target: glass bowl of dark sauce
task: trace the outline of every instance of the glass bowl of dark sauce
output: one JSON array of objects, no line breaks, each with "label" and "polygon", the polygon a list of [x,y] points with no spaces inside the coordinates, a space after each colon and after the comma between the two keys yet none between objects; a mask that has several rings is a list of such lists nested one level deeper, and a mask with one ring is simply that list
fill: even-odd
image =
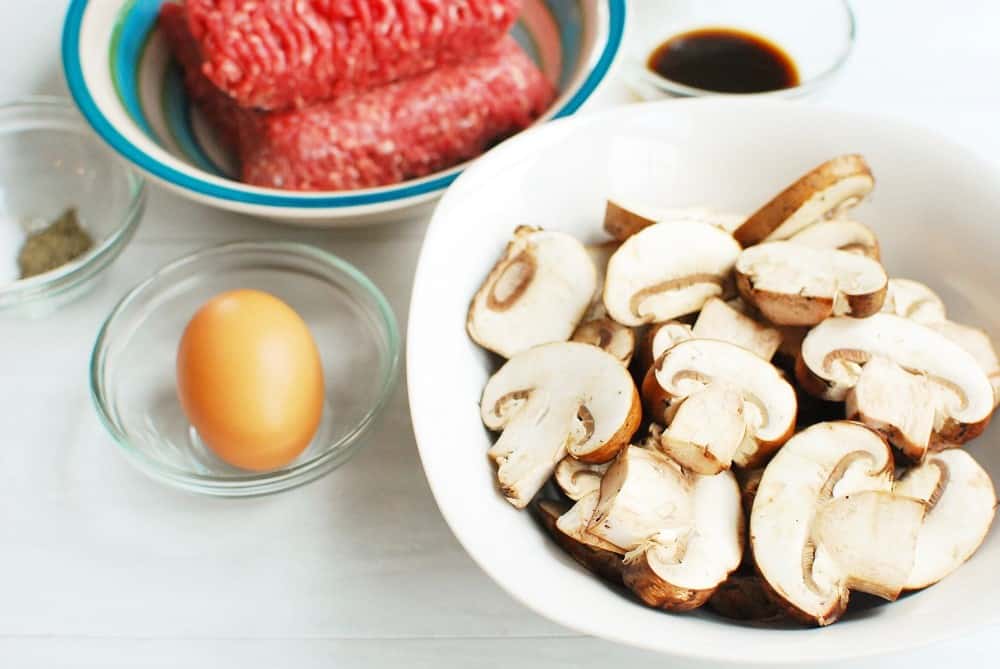
[{"label": "glass bowl of dark sauce", "polygon": [[849,5],[845,0],[773,0],[701,2],[680,0],[667,0],[662,2],[644,4],[632,17],[629,83],[640,96],[648,99],[716,95],[764,95],[794,97],[808,94],[833,78],[846,62],[854,44],[855,20]]}]

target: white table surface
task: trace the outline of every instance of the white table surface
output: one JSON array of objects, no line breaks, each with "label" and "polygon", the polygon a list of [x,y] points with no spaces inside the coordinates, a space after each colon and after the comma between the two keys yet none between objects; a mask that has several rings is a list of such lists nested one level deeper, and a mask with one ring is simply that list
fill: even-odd
[{"label": "white table surface", "polygon": [[[403,388],[397,392],[368,447],[349,464],[315,484],[271,498],[229,501],[186,495],[148,481],[120,456],[94,416],[85,382],[88,356],[98,325],[122,293],[163,262],[210,243],[247,238],[281,238],[317,243],[358,265],[385,291],[404,327],[411,279],[426,220],[370,229],[313,232],[280,227],[197,206],[153,186],[148,211],[137,236],[94,293],[56,315],[36,322],[0,321],[0,635],[0,667],[454,667],[567,666],[689,667],[693,665],[581,636],[545,620],[517,604],[479,571],[453,538],[438,513],[423,476],[413,440]],[[941,2],[869,0],[855,2],[860,27],[857,47],[844,75],[822,95],[822,104],[881,111],[946,133],[995,160],[1000,153],[1000,88],[995,84],[1000,55],[1000,4],[990,0]],[[65,93],[57,48],[66,0],[0,1],[0,99],[35,93]],[[912,654],[852,665],[858,667],[995,666],[1000,630],[993,628]],[[625,101],[621,85],[612,82],[587,109]]]}]

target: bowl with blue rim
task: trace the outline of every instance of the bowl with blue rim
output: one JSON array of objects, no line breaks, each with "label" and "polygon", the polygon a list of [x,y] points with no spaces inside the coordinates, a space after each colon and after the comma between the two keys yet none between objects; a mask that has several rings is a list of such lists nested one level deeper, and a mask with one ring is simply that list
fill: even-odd
[{"label": "bowl with blue rim", "polygon": [[[166,42],[156,25],[162,0],[71,0],[63,28],[62,54],[65,77],[74,100],[92,129],[111,147],[155,181],[188,198],[215,207],[279,221],[317,226],[353,225],[404,218],[436,199],[469,163],[465,163],[422,177],[383,187],[346,191],[289,191],[243,184],[236,177],[236,166],[185,93],[181,68],[169,56]],[[538,122],[572,115],[589,99],[608,74],[621,45],[625,22],[625,0],[525,0],[523,12],[511,33],[556,86],[558,96]]]}]

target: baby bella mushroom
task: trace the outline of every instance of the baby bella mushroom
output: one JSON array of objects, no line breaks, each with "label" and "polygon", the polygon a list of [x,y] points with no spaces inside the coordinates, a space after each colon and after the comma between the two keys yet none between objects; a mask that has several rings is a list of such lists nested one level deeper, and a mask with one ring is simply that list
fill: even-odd
[{"label": "baby bella mushroom", "polygon": [[610,316],[621,324],[632,326],[662,322],[699,311],[708,299],[722,295],[731,269],[740,251],[739,246],[729,234],[715,227],[701,222],[681,221],[658,223],[642,230],[625,241],[609,261],[603,300]]},{"label": "baby bella mushroom", "polygon": [[916,499],[892,494],[893,457],[890,447],[876,432],[858,423],[843,421],[813,425],[788,441],[765,469],[754,502],[750,520],[750,539],[754,560],[767,588],[793,617],[811,624],[826,625],[836,621],[845,610],[851,590],[860,590],[893,601],[904,588],[913,566],[919,529],[924,517],[924,503]]},{"label": "baby bella mushroom", "polygon": [[811,224],[835,217],[857,204],[870,193],[874,186],[874,178],[862,155],[849,154],[836,157],[816,167],[792,184],[753,214],[733,234],[744,248],[766,241],[787,239]]},{"label": "baby bella mushroom", "polygon": [[923,500],[927,506],[926,516],[918,534],[914,566],[904,586],[906,590],[920,589],[938,582],[962,566],[977,550],[987,535],[993,520],[997,504],[996,494],[989,476],[970,454],[962,450],[954,449],[929,455],[922,464],[907,471],[895,485],[895,493]]},{"label": "baby bella mushroom", "polygon": [[597,280],[595,267],[582,243],[567,234],[522,226],[517,229],[502,258],[498,261],[473,299],[467,317],[467,333],[479,345],[504,357],[509,358],[536,345],[568,340],[583,317],[596,290]]},{"label": "baby bella mushroom", "polygon": [[[932,443],[964,443],[980,435],[988,423],[994,407],[994,392],[986,373],[972,355],[944,336],[911,320],[890,314],[881,313],[865,319],[831,318],[813,328],[803,341],[801,355],[796,367],[796,375],[803,389],[816,396],[833,401],[848,401],[850,413],[881,431],[909,458],[919,460]],[[932,426],[931,437],[927,438],[926,424],[929,418]],[[872,365],[876,358],[884,359]]]},{"label": "baby bella mushroom", "polygon": [[780,331],[768,325],[761,323],[737,309],[730,303],[717,298],[713,298],[705,303],[692,329],[692,337],[700,339],[714,339],[728,342],[745,348],[764,360],[770,361],[781,344],[782,336]]},{"label": "baby bella mushroom", "polygon": [[907,279],[893,278],[888,281],[888,287],[882,311],[886,313],[891,313],[923,324],[939,322],[946,320],[946,308],[940,297],[925,284]]},{"label": "baby bella mushroom", "polygon": [[569,511],[569,505],[563,502],[552,500],[541,500],[536,505],[537,516],[543,527],[560,547],[572,558],[587,570],[611,582],[621,583],[623,562],[619,554],[598,548],[582,543],[567,535],[558,528],[558,520]]},{"label": "baby bella mushroom", "polygon": [[608,199],[606,207],[604,225],[604,230],[616,240],[623,241],[645,228],[660,222],[690,221],[707,223],[731,233],[745,221],[745,216],[703,207],[677,208],[665,208],[643,203],[631,202],[627,206],[616,200]]},{"label": "baby bella mushroom", "polygon": [[623,581],[647,605],[677,611],[691,610],[704,604],[716,589],[739,564],[742,556],[742,515],[735,478],[729,472],[709,477],[691,474],[658,452],[632,446],[620,453],[602,481],[600,497],[589,531],[628,552],[625,557]]},{"label": "baby bella mushroom", "polygon": [[737,288],[742,298],[755,307],[772,323],[787,326],[812,326],[833,315],[848,315],[857,318],[864,318],[878,312],[883,307],[888,279],[880,263],[870,258],[845,251],[809,248],[792,242],[773,242],[752,247],[742,252],[735,265]]},{"label": "baby bella mushroom", "polygon": [[727,469],[734,463],[741,467],[753,467],[762,463],[793,434],[796,419],[797,403],[794,390],[775,367],[742,347],[724,341],[693,339],[678,344],[664,353],[655,366],[655,379],[670,401],[679,404],[661,441],[661,448],[684,466],[698,473],[711,474]]},{"label": "baby bella mushroom", "polygon": [[564,494],[572,500],[577,501],[592,492],[598,491],[602,477],[611,463],[592,464],[579,461],[567,455],[557,466],[554,473],[555,481]]},{"label": "baby bella mushroom", "polygon": [[593,346],[571,342],[561,342],[534,347],[508,360],[487,382],[481,402],[481,418],[488,429],[503,432],[488,452],[496,464],[500,489],[512,505],[524,508],[551,476],[559,463],[567,454],[586,462],[606,462],[629,442],[641,419],[640,400],[630,375],[616,358]]},{"label": "baby bella mushroom", "polygon": [[869,257],[875,260],[880,260],[880,248],[878,240],[874,232],[867,226],[857,221],[846,219],[836,219],[812,224],[790,237],[789,241],[799,244],[815,248],[833,249],[855,253]]}]

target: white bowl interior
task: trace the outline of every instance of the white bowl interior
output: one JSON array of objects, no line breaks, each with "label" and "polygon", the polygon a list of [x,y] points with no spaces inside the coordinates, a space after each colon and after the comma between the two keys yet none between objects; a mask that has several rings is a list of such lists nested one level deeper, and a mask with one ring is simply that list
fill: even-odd
[{"label": "white bowl interior", "polygon": [[[598,238],[606,196],[641,196],[645,202],[668,206],[708,205],[748,213],[802,173],[833,155],[861,151],[869,160],[877,179],[876,191],[855,215],[878,232],[889,274],[922,280],[940,292],[953,319],[1000,334],[1000,297],[992,289],[1000,275],[992,256],[1000,235],[992,222],[1000,218],[1000,190],[989,166],[967,151],[931,133],[879,118],[766,100],[692,100],[641,105],[551,124],[512,140],[467,171],[441,200],[427,235],[416,278],[409,325],[408,378],[412,417],[425,470],[442,513],[471,556],[503,587],[529,607],[568,627],[621,642],[682,656],[769,663],[837,659],[910,648],[1000,620],[994,601],[1000,594],[1000,579],[993,568],[1000,554],[996,530],[966,566],[940,584],[890,605],[867,608],[826,629],[760,629],[734,624],[707,613],[676,615],[648,609],[610,588],[571,561],[544,534],[527,513],[517,512],[496,492],[493,469],[484,454],[493,440],[479,421],[478,398],[495,362],[466,337],[464,326],[469,301],[516,226],[526,224],[567,231],[586,239]],[[1000,432],[995,426],[970,449],[994,476],[1000,471],[1000,452],[990,448]]]}]

